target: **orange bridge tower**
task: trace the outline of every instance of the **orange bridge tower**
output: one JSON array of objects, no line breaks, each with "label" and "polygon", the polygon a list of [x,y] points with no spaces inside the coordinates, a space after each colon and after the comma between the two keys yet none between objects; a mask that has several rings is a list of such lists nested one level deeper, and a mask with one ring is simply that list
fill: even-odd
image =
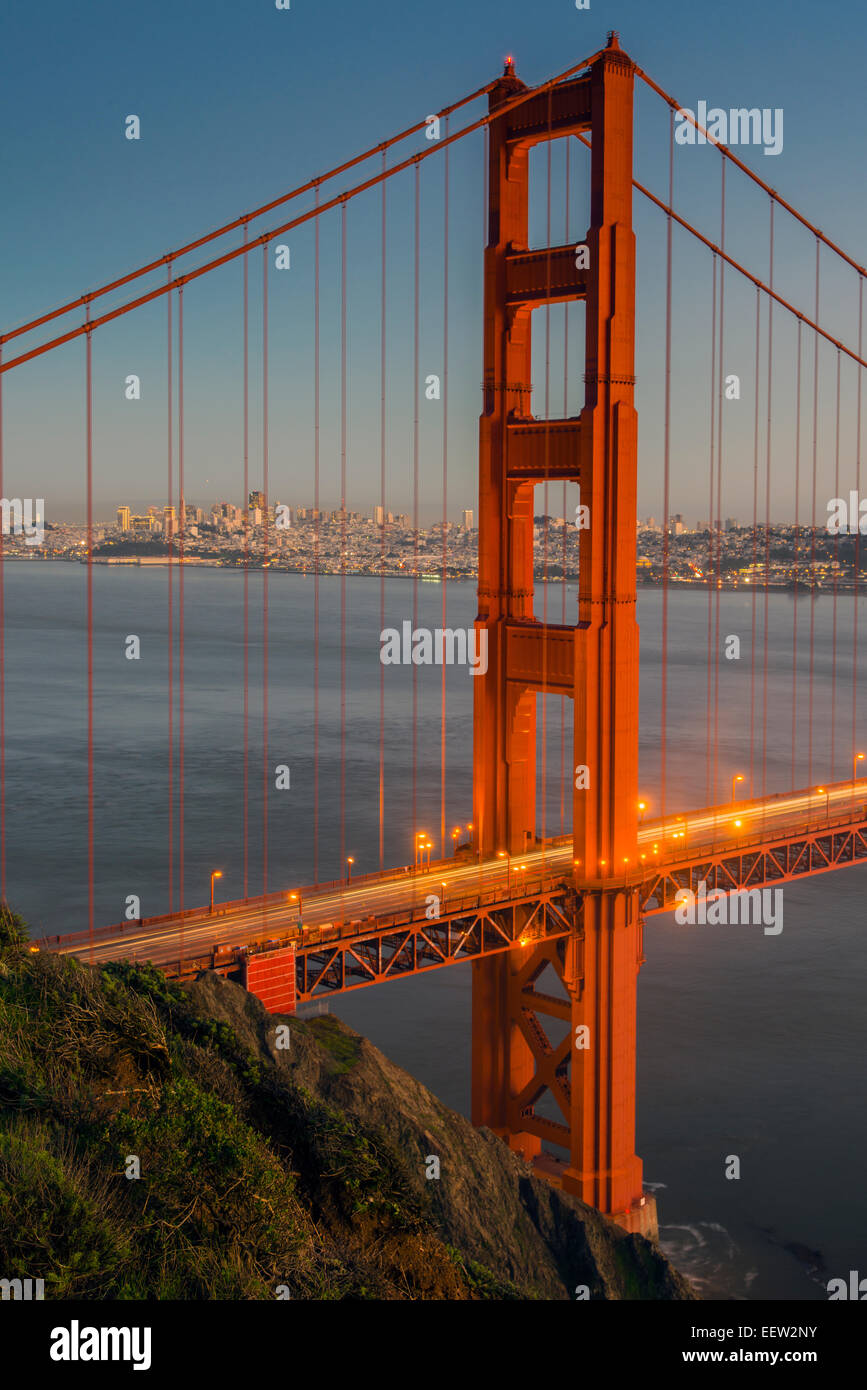
[{"label": "orange bridge tower", "polygon": [[[613,34],[586,72],[509,108],[510,99],[525,88],[510,63],[489,97],[490,111],[505,110],[489,127],[489,233],[485,251],[484,403],[480,426],[478,626],[488,633],[488,670],[474,682],[474,822],[477,852],[520,856],[536,846],[536,693],[572,696],[574,716],[574,903],[570,936],[478,960],[473,965],[473,1120],[491,1128],[553,1181],[634,1231],[656,1234],[655,1202],[643,1192],[641,1160],[635,1154],[636,992],[643,947],[638,888],[638,629],[636,619],[636,518],[637,424],[634,402],[635,246],[632,221],[633,65]],[[591,140],[591,226],[579,245],[528,250],[528,170],[530,146],[587,131]],[[576,482],[590,518],[579,534],[578,621],[573,627],[540,622],[534,615],[534,487],[546,479]],[[586,309],[585,400],[579,418],[539,421],[531,415],[531,325],[533,308],[580,298]],[[535,986],[549,966],[558,978],[557,995]],[[543,1140],[567,1152],[562,1160],[542,1151]],[[548,1031],[567,1030],[559,1043],[550,1042]]]}]

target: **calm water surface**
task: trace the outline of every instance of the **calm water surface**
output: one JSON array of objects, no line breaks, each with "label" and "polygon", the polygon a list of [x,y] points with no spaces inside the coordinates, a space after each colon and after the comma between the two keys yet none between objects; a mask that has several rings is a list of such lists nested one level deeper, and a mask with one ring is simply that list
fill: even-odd
[{"label": "calm water surface", "polygon": [[[783,934],[768,938],[754,928],[677,928],[670,916],[649,918],[639,990],[639,1151],[658,1197],[663,1246],[709,1298],[823,1299],[827,1278],[867,1271],[864,1094],[867,870],[854,869],[786,887]],[[269,581],[268,763],[291,767],[291,789],[268,791],[268,887],[310,882],[316,852],[321,880],[339,873],[342,845],[361,873],[379,862],[379,583],[358,578],[346,584],[346,783],[341,816],[340,580],[320,581],[319,842],[314,837],[313,581],[275,573]],[[74,930],[87,924],[85,570],[76,564],[6,563],[7,890],[9,899],[40,931]],[[139,894],[146,915],[169,907],[167,570],[96,567],[95,572],[95,921],[119,920],[127,893]],[[728,593],[720,598],[720,633],[741,635],[742,660],[720,663],[717,784],[723,800],[737,771],[762,790],[762,731],[767,728],[766,786],[771,791],[852,774],[852,602],[769,597],[768,706],[762,700],[762,658],[751,681],[750,633],[763,628],[764,600]],[[206,901],[210,869],[222,867],[225,897],[243,893],[243,576],[204,569],[185,577],[183,895],[188,907]],[[469,1113],[471,971],[457,968],[340,998],[335,1010],[454,1107]],[[385,863],[409,861],[414,826],[439,838],[441,670],[419,670],[415,802],[413,807],[412,670],[386,669]],[[676,810],[707,803],[707,594],[677,592],[669,597],[667,804]],[[250,575],[248,890],[262,891],[262,575]],[[661,594],[646,590],[638,604],[642,635],[642,789],[658,812]],[[454,667],[447,672],[447,826],[471,820],[472,678]],[[568,796],[561,793],[561,703],[546,701],[546,833],[568,828]],[[476,611],[473,585],[448,588],[448,625],[469,626]],[[412,616],[412,584],[386,583],[386,625]],[[441,625],[442,589],[425,583],[418,594],[420,624]],[[172,887],[175,907],[181,892],[177,786]],[[812,625],[814,679],[812,736],[807,675]],[[176,784],[179,765],[176,656],[173,720]],[[860,688],[854,742],[867,741]],[[740,1156],[741,1180],[725,1180],[726,1158]],[[141,660],[124,659],[125,639],[141,639]],[[561,592],[549,590],[549,618],[560,621]],[[799,668],[793,681],[792,638],[797,623]],[[574,620],[575,590],[569,589],[567,614]]]}]

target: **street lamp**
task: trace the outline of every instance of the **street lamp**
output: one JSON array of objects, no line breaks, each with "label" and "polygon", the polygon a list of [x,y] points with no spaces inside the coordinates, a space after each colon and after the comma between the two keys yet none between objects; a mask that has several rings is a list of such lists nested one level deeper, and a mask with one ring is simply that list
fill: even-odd
[{"label": "street lamp", "polygon": [[506,858],[507,862],[507,894],[511,896],[511,884],[510,880],[511,870],[511,856],[505,851],[498,851],[498,858]]},{"label": "street lamp", "polygon": [[825,803],[826,819],[829,819],[829,791],[822,787],[817,787],[817,793],[825,795]]},{"label": "street lamp", "polygon": [[353,857],[348,857],[346,861],[348,870],[347,877],[347,882],[351,882],[352,866],[355,862]]},{"label": "street lamp", "polygon": [[736,800],[736,789],[737,783],[744,781],[744,775],[738,774],[733,776],[732,781],[732,796],[733,804]]},{"label": "street lamp", "polygon": [[459,827],[455,827],[452,832],[452,836],[454,848],[454,853],[457,853],[460,831]]},{"label": "street lamp", "polygon": [[638,802],[639,820],[639,824],[643,824],[644,813],[647,808],[646,804],[643,800]]},{"label": "street lamp", "polygon": [[441,881],[442,894],[441,899],[441,906],[442,910],[445,910],[447,881]]},{"label": "street lamp", "polygon": [[212,915],[214,911],[214,891],[215,879],[223,877],[222,871],[212,871],[210,878],[210,911]]},{"label": "street lamp", "polygon": [[853,755],[853,784],[857,779],[857,763],[864,760],[865,755],[862,751]]}]

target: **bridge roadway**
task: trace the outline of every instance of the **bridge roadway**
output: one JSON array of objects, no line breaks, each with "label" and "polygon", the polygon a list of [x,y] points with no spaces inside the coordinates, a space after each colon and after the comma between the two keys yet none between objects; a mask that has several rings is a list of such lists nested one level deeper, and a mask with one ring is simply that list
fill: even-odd
[{"label": "bridge roadway", "polygon": [[[492,857],[481,863],[461,857],[435,862],[428,868],[393,870],[355,881],[301,889],[304,928],[335,922],[358,923],[359,934],[370,928],[370,921],[424,906],[428,894],[439,894],[445,914],[450,900],[499,889],[520,897],[522,885],[568,876],[573,851],[570,838],[508,858]],[[709,849],[736,852],[745,841],[754,844],[765,834],[770,837],[856,818],[866,819],[867,779],[827,785],[822,791],[806,790],[666,817],[664,832],[660,820],[649,821],[639,827],[639,855],[649,872],[674,860],[681,862]],[[99,929],[91,947],[88,933],[41,940],[42,948],[65,954],[79,954],[97,963],[117,959],[149,960],[161,965],[207,953],[213,945],[240,946],[297,930],[299,923],[298,904],[285,893],[217,906],[212,915],[206,907],[175,916]]]}]

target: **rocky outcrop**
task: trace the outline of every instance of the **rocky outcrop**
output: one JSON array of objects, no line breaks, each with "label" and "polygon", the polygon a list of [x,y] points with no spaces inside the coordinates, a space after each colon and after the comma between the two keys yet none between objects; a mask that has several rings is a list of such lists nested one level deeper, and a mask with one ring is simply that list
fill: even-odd
[{"label": "rocky outcrop", "polygon": [[[256,997],[209,972],[185,988],[197,1012],[228,1024],[250,1053],[269,1063],[288,1086],[304,1088],[364,1128],[385,1134],[403,1161],[406,1177],[445,1243],[526,1293],[546,1299],[575,1298],[578,1286],[587,1286],[591,1299],[691,1299],[696,1295],[655,1245],[642,1237],[628,1234],[589,1207],[533,1175],[528,1165],[488,1130],[477,1129],[335,1016],[327,1014],[306,1021],[268,1015]],[[290,1048],[277,1047],[277,1025],[289,1025]],[[428,1177],[432,1158],[439,1159],[439,1178]]]}]

